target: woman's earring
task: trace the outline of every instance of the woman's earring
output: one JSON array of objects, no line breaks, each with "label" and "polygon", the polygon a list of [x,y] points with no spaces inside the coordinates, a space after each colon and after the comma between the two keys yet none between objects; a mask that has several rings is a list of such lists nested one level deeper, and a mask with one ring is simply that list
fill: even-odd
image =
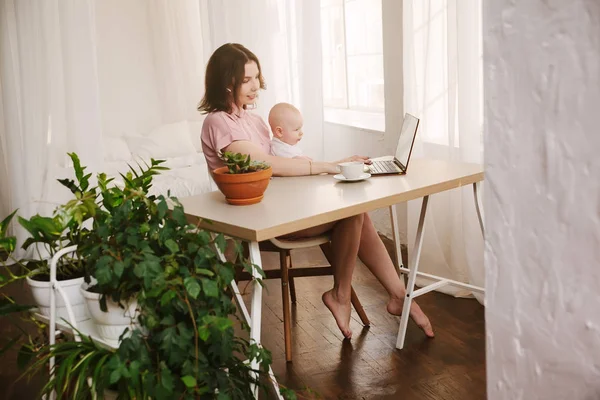
[{"label": "woman's earring", "polygon": [[227,90],[230,94],[232,92],[230,88],[226,88],[226,92]]}]

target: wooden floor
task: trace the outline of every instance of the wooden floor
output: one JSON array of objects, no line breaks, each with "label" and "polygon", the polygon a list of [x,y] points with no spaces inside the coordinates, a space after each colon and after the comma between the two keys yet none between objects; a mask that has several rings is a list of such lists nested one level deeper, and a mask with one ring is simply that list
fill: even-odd
[{"label": "wooden floor", "polygon": [[[344,341],[330,313],[321,302],[321,294],[332,286],[332,279],[328,277],[296,279],[298,302],[292,311],[294,363],[285,363],[280,280],[268,280],[264,291],[262,335],[264,345],[272,351],[274,371],[282,384],[298,391],[299,398],[348,399],[382,399],[473,400],[485,399],[485,363],[484,308],[474,299],[456,299],[439,293],[431,293],[419,298],[419,302],[432,321],[436,334],[436,339],[427,339],[412,322],[409,326],[405,348],[400,351],[394,348],[400,318],[391,316],[385,310],[387,295],[361,263],[355,271],[354,287],[372,323],[370,329],[363,329],[357,315],[353,313],[352,328],[354,333],[352,341]],[[43,379],[14,381],[19,374],[16,370],[16,353],[3,355],[0,365],[0,399],[33,399]],[[325,264],[325,260],[319,249],[294,253],[293,258],[295,267]],[[11,287],[8,293],[24,301],[28,294],[27,285]],[[277,254],[263,254],[264,268],[277,268]],[[14,328],[5,320],[0,322],[0,335],[14,334]],[[244,289],[246,282],[240,282],[240,289]]]},{"label": "wooden floor", "polygon": [[[292,308],[293,363],[285,363],[280,280],[276,279],[267,281],[263,296],[262,340],[265,347],[271,350],[273,358],[273,369],[281,384],[298,391],[301,398],[348,399],[377,399],[478,400],[486,398],[484,307],[473,299],[458,299],[434,292],[419,298],[419,303],[430,318],[436,333],[435,339],[427,339],[411,320],[404,350],[394,349],[400,318],[389,315],[385,309],[387,295],[363,264],[359,264],[355,272],[354,287],[371,321],[371,328],[363,328],[357,315],[353,312],[351,324],[353,335],[352,341],[344,340],[333,318],[321,301],[321,294],[332,287],[332,277],[301,278],[296,280],[297,304]],[[322,265],[326,262],[319,249],[307,251],[303,250],[293,255],[294,266]],[[265,269],[278,267],[276,254],[262,254]],[[240,289],[244,290],[245,282],[240,282]]]}]

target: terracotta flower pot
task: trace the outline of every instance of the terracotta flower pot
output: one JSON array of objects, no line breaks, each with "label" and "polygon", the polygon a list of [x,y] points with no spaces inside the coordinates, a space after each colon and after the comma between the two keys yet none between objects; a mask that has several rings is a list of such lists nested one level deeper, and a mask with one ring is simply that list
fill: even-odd
[{"label": "terracotta flower pot", "polygon": [[228,203],[234,205],[248,205],[260,202],[263,198],[264,193],[269,183],[270,178],[272,175],[272,168],[270,168],[256,172],[237,174],[229,174],[227,166],[213,170],[213,178],[219,189],[225,196]]}]

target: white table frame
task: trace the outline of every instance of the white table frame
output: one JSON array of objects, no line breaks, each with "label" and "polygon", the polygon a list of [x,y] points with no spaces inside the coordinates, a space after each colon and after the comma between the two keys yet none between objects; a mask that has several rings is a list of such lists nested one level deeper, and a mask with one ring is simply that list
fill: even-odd
[{"label": "white table frame", "polygon": [[[400,323],[396,347],[402,349],[408,323],[410,306],[414,298],[446,285],[453,285],[480,293],[484,292],[483,288],[417,271],[422,245],[425,216],[430,195],[472,184],[474,192],[475,203],[480,225],[483,233],[483,226],[478,187],[483,178],[483,170],[468,169],[463,176],[452,176],[449,181],[429,181],[427,188],[408,188],[412,194],[405,196],[401,193],[391,193],[393,197],[400,197],[398,203],[410,200],[423,199],[416,237],[416,242],[409,268],[404,267],[401,260],[399,233],[397,222],[397,212],[395,203],[390,206],[387,199],[370,199],[364,204],[370,204],[364,207],[356,203],[351,206],[354,212],[358,213],[384,207],[389,207],[394,234],[398,272],[408,274],[407,292]],[[273,221],[249,225],[249,215],[236,213],[229,215],[230,206],[223,207],[221,194],[203,195],[180,199],[184,205],[188,218],[198,223],[200,227],[248,242],[250,251],[250,262],[262,268],[262,263],[259,247],[259,241],[265,240],[312,226],[316,224],[351,216],[348,212],[349,205],[344,212],[337,212],[333,209],[329,210],[325,218],[304,215],[301,223],[291,220],[278,225],[268,225]],[[237,304],[245,321],[250,327],[250,341],[261,346],[262,286],[254,283],[249,313],[236,283],[232,280],[231,286]],[[415,291],[415,282],[417,275],[435,280],[437,282]],[[278,398],[282,398],[279,394],[279,387],[271,369],[270,372],[271,382]],[[433,162],[432,168],[443,168],[456,165],[467,165],[463,163],[456,164]],[[207,216],[206,209],[214,204],[221,209]],[[234,219],[239,215],[246,215],[245,221],[241,224]],[[211,219],[212,223],[202,223],[203,218]],[[427,168],[430,164],[423,164],[414,168]],[[253,270],[253,278],[259,278],[258,272]],[[258,388],[254,388],[255,398],[258,398]],[[252,368],[257,369],[258,365],[253,361]],[[269,208],[268,203],[260,207]],[[266,194],[264,203],[269,201]],[[213,216],[218,215],[218,220]],[[336,219],[333,215],[339,215]]]},{"label": "white table frame", "polygon": [[[403,309],[395,348],[402,349],[404,345],[409,318],[411,304],[414,299],[420,296],[448,285],[466,289],[478,293],[485,294],[484,288],[445,278],[421,272],[418,271],[420,257],[422,248],[424,225],[429,199],[429,195],[423,197],[412,257],[409,264],[409,268],[404,268],[402,260],[398,226],[396,205],[390,206],[390,213],[392,221],[396,257],[399,273],[403,273],[408,275],[408,281],[406,287],[406,298],[403,305]],[[482,212],[480,202],[479,182],[475,182],[473,186],[474,200],[482,235],[485,235]],[[417,275],[434,281],[435,282],[419,289],[415,290],[415,283]]]},{"label": "white table frame", "polygon": [[[401,246],[397,216],[397,204],[389,206],[394,239],[396,260],[398,267],[398,272],[408,274],[408,282],[406,288],[406,297],[403,307],[396,345],[398,349],[403,349],[409,318],[409,313],[412,302],[415,298],[448,285],[470,290],[474,292],[484,294],[484,288],[418,271],[423,239],[424,223],[429,200],[429,195],[423,197],[413,253],[410,263],[410,268],[404,268],[401,253]],[[262,286],[257,284],[253,286],[250,314],[245,304],[235,280],[230,284],[235,296],[236,303],[240,310],[245,321],[250,327],[250,340],[260,345],[261,336]],[[479,187],[480,181],[473,184],[474,201],[482,234],[484,236],[484,229]],[[262,268],[262,262],[258,241],[249,241],[250,257],[251,263]],[[416,290],[415,289],[416,276],[427,278],[436,282]],[[279,387],[271,367],[269,373],[271,382],[276,393],[282,399],[279,393]],[[254,279],[261,278],[254,268],[252,275]],[[258,369],[258,364],[254,361],[251,365],[253,369]],[[219,251],[219,255],[224,263],[226,257]],[[255,398],[258,398],[258,388],[254,388]]]},{"label": "white table frame", "polygon": [[[249,313],[235,279],[231,281],[230,286],[234,294],[234,299],[238,308],[242,313],[243,320],[250,326],[250,340],[261,346],[260,337],[261,337],[262,289],[261,285],[255,283],[252,291],[251,308],[251,312]],[[262,269],[262,261],[260,253],[259,244],[257,241],[251,241],[249,246],[250,262],[254,265]],[[279,386],[271,366],[269,368],[269,379],[275,396],[279,399],[283,400],[279,390]],[[252,276],[253,280],[262,278],[256,268],[252,268]],[[258,370],[260,364],[255,360],[251,360],[251,369]],[[224,254],[215,246],[217,252],[222,262],[227,262]],[[259,391],[259,386],[253,386],[254,399],[258,399]]]}]

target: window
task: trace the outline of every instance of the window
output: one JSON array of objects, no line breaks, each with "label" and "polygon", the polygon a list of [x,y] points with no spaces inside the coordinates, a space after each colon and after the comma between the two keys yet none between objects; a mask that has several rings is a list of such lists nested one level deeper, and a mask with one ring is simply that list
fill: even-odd
[{"label": "window", "polygon": [[385,101],[384,93],[382,17],[381,0],[321,0],[321,21],[323,72],[323,96],[326,121],[381,131],[385,131],[384,105]]}]

